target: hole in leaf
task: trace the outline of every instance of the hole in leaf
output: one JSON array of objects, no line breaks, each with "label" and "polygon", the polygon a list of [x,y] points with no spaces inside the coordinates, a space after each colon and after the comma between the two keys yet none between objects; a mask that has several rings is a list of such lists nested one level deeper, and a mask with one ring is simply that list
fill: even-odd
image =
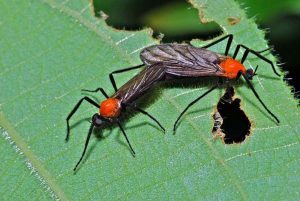
[{"label": "hole in leaf", "polygon": [[251,124],[249,120],[244,111],[240,108],[240,104],[241,100],[237,98],[233,98],[235,93],[234,88],[230,86],[231,87],[227,87],[225,94],[221,97],[217,105],[217,111],[213,114],[214,124],[212,131],[215,137],[221,137],[225,144],[239,143],[244,141],[250,133]]}]

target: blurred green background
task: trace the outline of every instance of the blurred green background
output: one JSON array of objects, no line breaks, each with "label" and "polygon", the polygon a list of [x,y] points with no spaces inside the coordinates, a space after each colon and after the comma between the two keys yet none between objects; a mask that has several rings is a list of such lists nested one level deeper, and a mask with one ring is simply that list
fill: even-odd
[{"label": "blurred green background", "polygon": [[[147,1],[139,0],[94,0],[95,15],[99,17],[107,17],[107,23],[112,26],[118,29],[134,30],[138,30],[144,27],[151,27],[154,31],[154,36],[159,37],[164,36],[162,42],[175,42],[187,41],[196,38],[207,39],[215,36],[221,34],[221,30],[216,24],[212,22],[204,24],[200,23],[197,10],[190,5],[187,1],[181,0],[166,0],[162,1],[158,0]],[[241,7],[246,9],[248,16],[255,18],[257,23],[260,28],[266,30],[267,35],[266,38],[270,41],[270,45],[274,46],[274,52],[279,58],[279,62],[284,70],[288,72],[285,78],[295,88],[294,92],[295,96],[299,98],[300,82],[299,76],[300,70],[300,60],[298,59],[300,51],[300,0],[288,0],[284,1],[278,0],[239,0]]]}]

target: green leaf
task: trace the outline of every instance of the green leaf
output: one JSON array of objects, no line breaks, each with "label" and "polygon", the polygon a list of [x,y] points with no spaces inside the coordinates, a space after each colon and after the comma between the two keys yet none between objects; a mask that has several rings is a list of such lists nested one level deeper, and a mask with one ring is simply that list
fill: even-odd
[{"label": "green leaf", "polygon": [[[1,138],[0,192],[2,200],[45,200],[49,199],[74,200],[143,200],[147,199],[166,200],[214,200],[218,199],[227,200],[294,200],[299,197],[299,115],[296,103],[285,83],[275,76],[269,66],[253,56],[246,63],[246,67],[260,65],[259,74],[253,81],[255,88],[269,108],[280,118],[281,122],[278,126],[265,111],[243,81],[236,88],[238,97],[242,99],[242,107],[254,125],[250,136],[243,144],[225,145],[219,140],[212,140],[211,129],[213,124],[211,115],[223,91],[222,89],[216,91],[189,110],[182,120],[175,135],[171,131],[172,125],[178,115],[187,104],[208,89],[215,79],[210,79],[184,87],[179,84],[159,85],[142,99],[147,103],[144,107],[147,111],[157,117],[168,130],[165,136],[147,117],[137,113],[126,121],[126,130],[137,154],[133,159],[125,141],[118,128],[106,129],[101,139],[93,136],[85,159],[75,176],[72,170],[82,151],[88,127],[88,119],[98,110],[86,104],[80,108],[72,120],[71,138],[68,143],[63,142],[66,131],[65,118],[79,99],[83,96],[80,89],[93,89],[97,87],[104,87],[110,95],[113,91],[108,78],[109,73],[120,68],[140,64],[139,51],[145,47],[159,42],[151,38],[151,29],[132,32],[115,30],[107,26],[103,20],[95,18],[91,13],[91,6],[86,0],[60,1],[49,0],[39,1],[14,1],[0,1],[1,24],[0,39],[0,80],[1,93],[0,100],[1,112],[0,116]],[[201,17],[214,21],[222,27],[224,34],[234,33],[234,44],[242,43],[254,49],[260,50],[267,47],[263,32],[258,29],[253,20],[247,18],[243,10],[233,1],[204,1],[196,0],[191,2],[201,13]],[[136,71],[116,76],[118,86],[130,79]],[[215,51],[223,53],[225,44],[215,47]],[[240,19],[236,25],[229,25],[232,19]],[[273,55],[267,54],[268,58],[275,62]],[[200,45],[201,41],[193,41],[195,45]],[[104,99],[100,96],[94,95],[100,101]]]}]

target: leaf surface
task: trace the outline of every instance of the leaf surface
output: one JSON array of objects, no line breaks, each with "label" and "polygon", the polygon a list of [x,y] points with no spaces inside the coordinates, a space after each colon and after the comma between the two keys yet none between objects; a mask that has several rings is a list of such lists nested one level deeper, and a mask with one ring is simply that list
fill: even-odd
[{"label": "leaf surface", "polygon": [[[225,145],[219,140],[212,140],[211,130],[213,125],[211,114],[224,90],[218,90],[193,107],[181,121],[175,136],[171,132],[172,125],[179,114],[188,103],[207,90],[217,80],[209,79],[185,86],[169,84],[159,85],[142,99],[143,108],[159,119],[168,130],[165,136],[147,117],[137,113],[124,123],[128,136],[137,153],[136,158],[132,158],[125,140],[118,129],[114,127],[103,131],[104,139],[93,136],[85,159],[75,175],[72,170],[82,151],[88,127],[88,120],[98,110],[94,107],[84,104],[72,120],[71,140],[66,144],[64,140],[66,129],[65,118],[79,99],[83,96],[80,90],[104,87],[110,95],[114,92],[108,78],[108,73],[121,68],[140,64],[139,53],[142,48],[159,42],[152,38],[150,29],[132,32],[115,30],[107,26],[103,20],[93,17],[90,4],[83,0],[63,1],[45,0],[43,1],[1,1],[0,6],[1,19],[0,42],[0,80],[1,94],[0,99],[1,113],[0,117],[1,139],[0,192],[4,200],[34,199],[39,200],[55,199],[68,200],[135,200],[154,199],[195,200],[214,199],[231,200],[294,199],[298,198],[299,174],[299,111],[287,85],[275,76],[268,65],[253,56],[246,63],[247,67],[259,65],[259,74],[253,81],[255,88],[267,105],[282,121],[278,126],[265,111],[243,81],[236,86],[236,95],[242,99],[242,106],[254,125],[250,136],[243,144]],[[266,49],[267,45],[263,32],[258,29],[253,20],[247,18],[243,10],[233,1],[207,1],[193,0],[192,4],[201,11],[201,18],[216,21],[226,34],[234,33],[234,45],[242,43],[256,50]],[[135,71],[116,76],[118,87],[139,71]],[[224,53],[224,43],[211,49]],[[240,19],[236,25],[229,25],[228,19]],[[96,94],[94,98],[100,102],[104,98]],[[196,40],[192,43],[200,46],[203,42]],[[268,58],[275,62],[273,55],[267,54]]]}]

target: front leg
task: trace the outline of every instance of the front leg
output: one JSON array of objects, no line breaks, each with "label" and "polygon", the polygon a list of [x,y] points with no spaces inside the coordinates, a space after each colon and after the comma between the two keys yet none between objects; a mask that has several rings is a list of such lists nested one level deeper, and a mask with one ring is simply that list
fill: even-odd
[{"label": "front leg", "polygon": [[69,114],[66,119],[67,125],[67,134],[65,140],[66,141],[68,141],[69,137],[70,131],[69,121],[71,118],[76,112],[80,106],[81,104],[84,100],[98,108],[99,108],[99,105],[93,100],[86,96],[84,97],[77,102],[77,103]]}]

